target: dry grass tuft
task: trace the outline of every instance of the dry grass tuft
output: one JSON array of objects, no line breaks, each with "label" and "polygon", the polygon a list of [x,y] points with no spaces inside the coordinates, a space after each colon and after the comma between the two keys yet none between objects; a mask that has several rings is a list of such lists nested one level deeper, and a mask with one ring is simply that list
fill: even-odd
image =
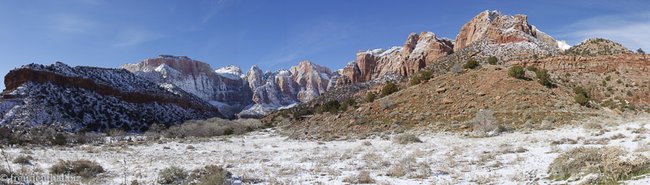
[{"label": "dry grass tuft", "polygon": [[473,130],[472,135],[474,137],[490,137],[498,135],[505,130],[502,126],[498,124],[497,120],[494,115],[494,113],[490,110],[484,109],[480,109],[476,114],[474,118],[470,121],[470,125],[471,125]]},{"label": "dry grass tuft", "polygon": [[553,161],[549,167],[548,172],[551,178],[557,180],[565,180],[571,177],[577,177],[581,178],[590,175],[597,175],[598,183],[615,183],[621,180],[629,179],[636,176],[650,172],[650,161],[646,157],[638,155],[632,155],[628,152],[620,148],[610,147],[592,148],[582,147],[578,147],[561,154]]},{"label": "dry grass tuft", "polygon": [[[209,137],[227,135],[237,135],[249,132],[264,127],[264,125],[259,120],[245,119],[232,121],[228,120],[224,120],[219,118],[211,118],[213,119],[204,120],[196,121],[198,120],[189,121],[180,125],[170,127],[166,130],[159,131],[166,137],[173,138],[200,137]],[[150,133],[149,135],[155,135]]]},{"label": "dry grass tuft", "polygon": [[404,145],[414,143],[422,143],[422,140],[421,140],[416,136],[412,134],[402,134],[398,135],[393,138],[393,142],[395,143]]},{"label": "dry grass tuft", "polygon": [[13,161],[13,163],[18,164],[25,165],[29,165],[33,164],[31,162],[33,159],[34,158],[28,155],[26,156],[22,156],[16,157]]},{"label": "dry grass tuft", "polygon": [[79,176],[85,178],[91,178],[96,176],[104,171],[103,167],[97,163],[93,161],[86,160],[68,161],[61,160],[50,168],[50,173],[59,175],[63,174],[67,174]]},{"label": "dry grass tuft", "polygon": [[175,166],[171,166],[162,170],[159,172],[157,182],[161,184],[179,184],[186,180],[188,176],[188,173],[183,169]]}]

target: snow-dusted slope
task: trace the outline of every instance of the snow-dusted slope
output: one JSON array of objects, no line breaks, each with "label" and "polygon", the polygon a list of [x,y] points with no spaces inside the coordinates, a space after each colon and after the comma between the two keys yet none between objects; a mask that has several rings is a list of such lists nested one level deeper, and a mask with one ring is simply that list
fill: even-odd
[{"label": "snow-dusted slope", "polygon": [[165,89],[152,82],[142,78],[122,69],[112,69],[89,67],[70,67],[62,63],[58,62],[52,65],[44,65],[32,64],[13,70],[5,77],[6,89],[3,93],[3,97],[0,103],[0,115],[2,119],[0,124],[12,127],[27,127],[41,125],[50,125],[56,128],[70,131],[87,130],[104,130],[112,128],[120,128],[136,131],[145,129],[152,123],[173,124],[192,119],[202,119],[221,115],[216,108],[195,96],[180,89]]}]

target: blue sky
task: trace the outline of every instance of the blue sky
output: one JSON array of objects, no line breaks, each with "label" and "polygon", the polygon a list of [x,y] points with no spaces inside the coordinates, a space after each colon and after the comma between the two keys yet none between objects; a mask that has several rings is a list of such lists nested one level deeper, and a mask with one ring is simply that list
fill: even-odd
[{"label": "blue sky", "polygon": [[507,14],[528,14],[530,23],[559,40],[566,40],[571,46],[589,37],[605,37],[622,43],[629,48],[635,50],[640,47],[650,51],[650,2],[644,0],[608,1],[593,0],[505,1],[464,0],[447,2],[437,1],[329,0],[325,1],[283,0],[217,0],[211,1],[135,0],[88,0],[32,1],[6,0],[0,2],[0,73],[4,75],[11,69],[29,63],[49,64],[59,60],[72,66],[80,65],[108,67],[118,67],[126,63],[132,63],[161,54],[183,55],[209,63],[215,68],[227,65],[238,65],[245,71],[254,63],[266,70],[286,68],[304,59],[335,69],[354,59],[356,51],[402,45],[408,34],[412,32],[432,31],[439,36],[454,39],[461,26],[482,10],[495,9]]}]

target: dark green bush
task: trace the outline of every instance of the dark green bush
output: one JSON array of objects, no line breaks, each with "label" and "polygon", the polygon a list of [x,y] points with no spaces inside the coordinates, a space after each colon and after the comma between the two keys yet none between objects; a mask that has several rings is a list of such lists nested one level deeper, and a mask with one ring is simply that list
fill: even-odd
[{"label": "dark green bush", "polygon": [[540,70],[534,66],[529,66],[525,68],[529,71],[536,72],[537,72]]},{"label": "dark green bush", "polygon": [[349,98],[345,100],[341,103],[341,104],[339,108],[339,110],[344,111],[345,111],[350,107],[354,107],[356,105],[356,101],[354,99],[350,98]]},{"label": "dark green bush", "polygon": [[488,63],[491,65],[495,65],[499,62],[498,61],[497,57],[493,56],[490,56],[488,59]]},{"label": "dark green bush", "polygon": [[419,84],[424,81],[431,79],[432,75],[431,71],[426,70],[422,70],[417,74],[412,76],[410,82],[411,85],[415,85]]},{"label": "dark green bush", "polygon": [[227,128],[225,129],[224,130],[224,135],[230,135],[234,134],[234,129],[232,128]]},{"label": "dark green bush", "polygon": [[525,71],[523,67],[518,65],[517,65],[510,67],[508,71],[508,75],[515,78],[520,79],[525,79]]},{"label": "dark green bush", "polygon": [[332,113],[333,114],[337,112],[338,112],[340,105],[341,104],[337,101],[335,100],[331,100],[319,106],[318,111],[319,113],[328,112]]},{"label": "dark green bush", "polygon": [[306,108],[299,108],[293,112],[293,118],[296,119],[302,119],[302,117],[308,115],[312,115],[313,113],[314,112],[310,109]]},{"label": "dark green bush", "polygon": [[398,91],[399,90],[396,84],[392,83],[393,82],[389,82],[385,84],[381,91],[381,95],[384,96],[386,96]]},{"label": "dark green bush", "polygon": [[550,79],[550,75],[549,75],[547,70],[545,69],[541,70],[537,70],[536,73],[536,77],[538,78],[538,82],[543,85],[547,87],[552,87],[553,85]]},{"label": "dark green bush", "polygon": [[475,60],[468,60],[463,66],[463,68],[468,69],[474,69],[480,66],[479,62]]},{"label": "dark green bush", "polygon": [[575,102],[583,106],[588,106],[589,104],[589,98],[582,94],[577,94],[574,96],[574,100],[577,101]]},{"label": "dark green bush", "polygon": [[410,85],[416,85],[421,83],[422,81],[421,76],[417,75],[416,75],[412,77],[411,76]]},{"label": "dark green bush", "polygon": [[367,102],[373,102],[376,98],[376,94],[372,92],[368,92],[366,95],[365,100]]},{"label": "dark green bush", "polygon": [[66,138],[64,134],[62,133],[57,133],[54,137],[52,141],[52,144],[58,146],[62,146],[66,145],[67,141],[66,143]]},{"label": "dark green bush", "polygon": [[422,80],[428,80],[432,78],[432,72],[428,70],[423,70],[420,72],[420,76]]},{"label": "dark green bush", "polygon": [[589,106],[590,96],[588,92],[582,87],[580,86],[575,86],[573,90],[575,94],[574,99],[576,102],[577,103],[583,106]]}]

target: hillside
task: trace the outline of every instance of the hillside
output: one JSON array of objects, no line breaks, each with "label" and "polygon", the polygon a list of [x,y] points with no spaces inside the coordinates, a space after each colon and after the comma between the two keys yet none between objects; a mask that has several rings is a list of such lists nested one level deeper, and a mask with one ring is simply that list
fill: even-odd
[{"label": "hillside", "polygon": [[89,67],[72,67],[59,62],[52,65],[46,65],[31,64],[11,71],[5,78],[6,88],[0,101],[1,125],[15,129],[45,126],[61,131],[102,131],[115,128],[131,131],[142,131],[148,129],[149,125],[156,123],[170,125],[193,119],[202,119],[222,116],[217,109],[199,98],[180,89],[174,88],[165,89],[152,82],[144,80],[126,70]]},{"label": "hillside", "polygon": [[613,41],[601,38],[592,38],[584,41],[579,44],[567,49],[564,53],[568,55],[592,56],[603,55],[631,54],[632,52],[626,48],[622,45]]},{"label": "hillside", "polygon": [[[449,73],[435,77],[418,85],[410,86],[405,82],[399,87],[403,90],[365,104],[363,98],[367,92],[358,93],[354,98],[359,103],[357,107],[351,107],[344,111],[333,114],[327,112],[296,120],[287,126],[287,133],[295,138],[330,139],[337,139],[363,137],[371,135],[405,131],[413,129],[425,129],[435,131],[469,131],[480,129],[470,122],[480,110],[489,110],[493,112],[499,127],[508,130],[530,127],[540,129],[546,126],[560,125],[568,123],[574,118],[596,114],[587,108],[581,107],[573,102],[573,95],[570,88],[561,87],[557,88],[548,88],[534,81],[522,80],[508,77],[507,70],[497,66],[488,66],[478,70],[470,70],[459,74]],[[377,88],[368,92],[379,93]]]}]

